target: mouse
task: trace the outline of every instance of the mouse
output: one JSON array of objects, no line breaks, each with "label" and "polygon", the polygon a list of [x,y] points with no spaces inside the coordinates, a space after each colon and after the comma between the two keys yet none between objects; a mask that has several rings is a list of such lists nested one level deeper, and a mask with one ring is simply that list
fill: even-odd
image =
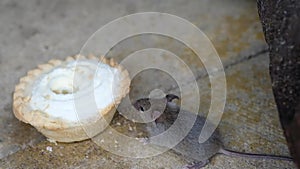
[{"label": "mouse", "polygon": [[[179,111],[183,115],[180,117],[190,118],[194,118],[196,119],[191,129],[188,133],[178,144],[171,148],[174,152],[183,156],[185,160],[190,163],[182,168],[191,169],[199,169],[207,165],[212,157],[218,154],[222,154],[227,156],[236,157],[241,157],[261,159],[266,159],[281,160],[290,161],[294,160],[291,157],[285,156],[266,154],[258,154],[241,152],[230,150],[224,147],[222,142],[222,138],[218,129],[218,128],[214,131],[210,138],[203,143],[199,143],[198,139],[206,120],[204,116],[197,114],[184,110],[180,110],[180,106],[179,106],[172,100],[179,99],[178,95],[168,94],[162,98],[157,98],[153,99],[149,98],[142,98],[137,100],[133,105],[138,111],[143,112],[150,110],[151,116],[154,120],[146,124],[146,130],[148,133],[148,138],[147,142],[151,142],[151,137],[158,135],[162,133],[172,126],[174,122],[178,119]],[[179,120],[179,126],[184,126],[185,124]],[[158,109],[155,107],[164,107],[164,110]]]}]

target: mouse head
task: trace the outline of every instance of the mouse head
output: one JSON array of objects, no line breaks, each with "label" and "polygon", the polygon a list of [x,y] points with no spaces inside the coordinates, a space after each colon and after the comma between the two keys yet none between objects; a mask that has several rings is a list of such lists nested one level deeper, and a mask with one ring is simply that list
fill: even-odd
[{"label": "mouse head", "polygon": [[145,112],[150,111],[151,118],[155,120],[156,119],[162,114],[171,102],[175,99],[179,99],[179,97],[173,94],[169,94],[162,98],[143,98],[136,101],[133,105],[137,110],[141,112]]}]

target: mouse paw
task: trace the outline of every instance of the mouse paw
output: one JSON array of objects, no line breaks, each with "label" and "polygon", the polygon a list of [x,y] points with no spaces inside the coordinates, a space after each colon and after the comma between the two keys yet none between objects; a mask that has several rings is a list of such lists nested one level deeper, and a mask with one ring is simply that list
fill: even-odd
[{"label": "mouse paw", "polygon": [[194,162],[191,164],[190,164],[183,166],[183,168],[181,169],[200,169],[205,166],[209,163],[209,160],[205,160],[207,161],[202,161]]}]

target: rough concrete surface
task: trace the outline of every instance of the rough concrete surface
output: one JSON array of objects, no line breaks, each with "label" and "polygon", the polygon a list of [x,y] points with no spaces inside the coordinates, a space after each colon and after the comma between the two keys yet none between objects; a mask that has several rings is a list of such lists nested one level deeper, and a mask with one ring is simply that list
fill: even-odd
[{"label": "rough concrete surface", "polygon": [[[60,143],[56,145],[49,142],[31,126],[18,121],[12,114],[12,92],[20,77],[24,76],[27,71],[53,58],[63,59],[67,56],[76,54],[92,33],[105,24],[121,16],[136,12],[153,11],[170,13],[186,19],[198,26],[209,37],[216,48],[226,69],[228,88],[228,94],[225,112],[220,127],[225,139],[225,146],[232,149],[248,152],[264,153],[288,155],[288,150],[279,123],[271,89],[270,79],[268,75],[268,63],[267,54],[260,55],[266,48],[257,12],[255,1],[239,0],[185,1],[181,0],[153,1],[98,1],[94,0],[86,2],[80,1],[39,1],[27,0],[21,1],[1,0],[0,5],[0,79],[1,98],[0,107],[0,168],[141,168],[179,168],[186,163],[181,157],[170,151],[158,156],[145,159],[133,159],[117,156],[105,151],[89,140],[77,143],[67,144]],[[210,85],[201,61],[189,50],[184,47],[176,47],[180,44],[173,40],[153,38],[155,42],[151,45],[171,50],[178,54],[186,63],[197,77],[201,96],[200,111],[207,112],[210,99]],[[148,95],[153,88],[160,88],[164,91],[178,92],[171,78],[167,75],[161,76],[162,73],[145,72],[133,79],[131,95],[135,98]],[[295,168],[294,163],[270,160],[255,160],[239,158],[233,158],[218,154],[206,168]],[[117,47],[110,55],[119,61],[128,53],[150,43],[139,40],[135,48]],[[118,130],[129,134],[128,125],[135,125],[117,116],[114,120],[121,120],[120,125],[113,124]],[[184,96],[191,99],[194,95]],[[52,152],[48,147],[52,147]],[[139,133],[135,131],[134,135]]]}]

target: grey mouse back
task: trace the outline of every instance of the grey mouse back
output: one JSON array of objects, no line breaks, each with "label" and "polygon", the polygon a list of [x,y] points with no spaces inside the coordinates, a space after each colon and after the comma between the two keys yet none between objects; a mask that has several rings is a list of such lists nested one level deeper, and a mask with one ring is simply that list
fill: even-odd
[{"label": "grey mouse back", "polygon": [[[191,161],[191,159],[195,161],[206,161],[219,152],[222,146],[222,144],[220,140],[220,136],[218,130],[215,130],[211,137],[205,142],[200,144],[198,141],[202,129],[207,118],[184,110],[180,110],[178,106],[174,107],[169,105],[163,113],[155,122],[155,124],[149,124],[147,128],[150,136],[153,136],[161,133],[165,131],[169,128],[176,122],[177,129],[174,130],[178,132],[173,134],[178,135],[182,134],[180,132],[187,128],[188,125],[185,123],[188,121],[193,121],[193,119],[196,119],[192,127],[187,134],[176,146],[172,148],[175,152],[184,156],[186,160]],[[166,139],[173,139],[170,137]]]},{"label": "grey mouse back", "polygon": [[[172,149],[175,151],[181,154],[186,157],[187,160],[191,160],[191,158],[195,161],[206,161],[219,152],[222,146],[222,144],[220,140],[220,136],[218,130],[215,130],[211,137],[208,140],[203,143],[199,143],[199,138],[200,134],[205,122],[205,117],[197,115],[196,121],[195,122],[192,128],[189,132],[187,136],[177,145]],[[184,115],[189,116],[194,116],[189,112],[183,111]]]}]

